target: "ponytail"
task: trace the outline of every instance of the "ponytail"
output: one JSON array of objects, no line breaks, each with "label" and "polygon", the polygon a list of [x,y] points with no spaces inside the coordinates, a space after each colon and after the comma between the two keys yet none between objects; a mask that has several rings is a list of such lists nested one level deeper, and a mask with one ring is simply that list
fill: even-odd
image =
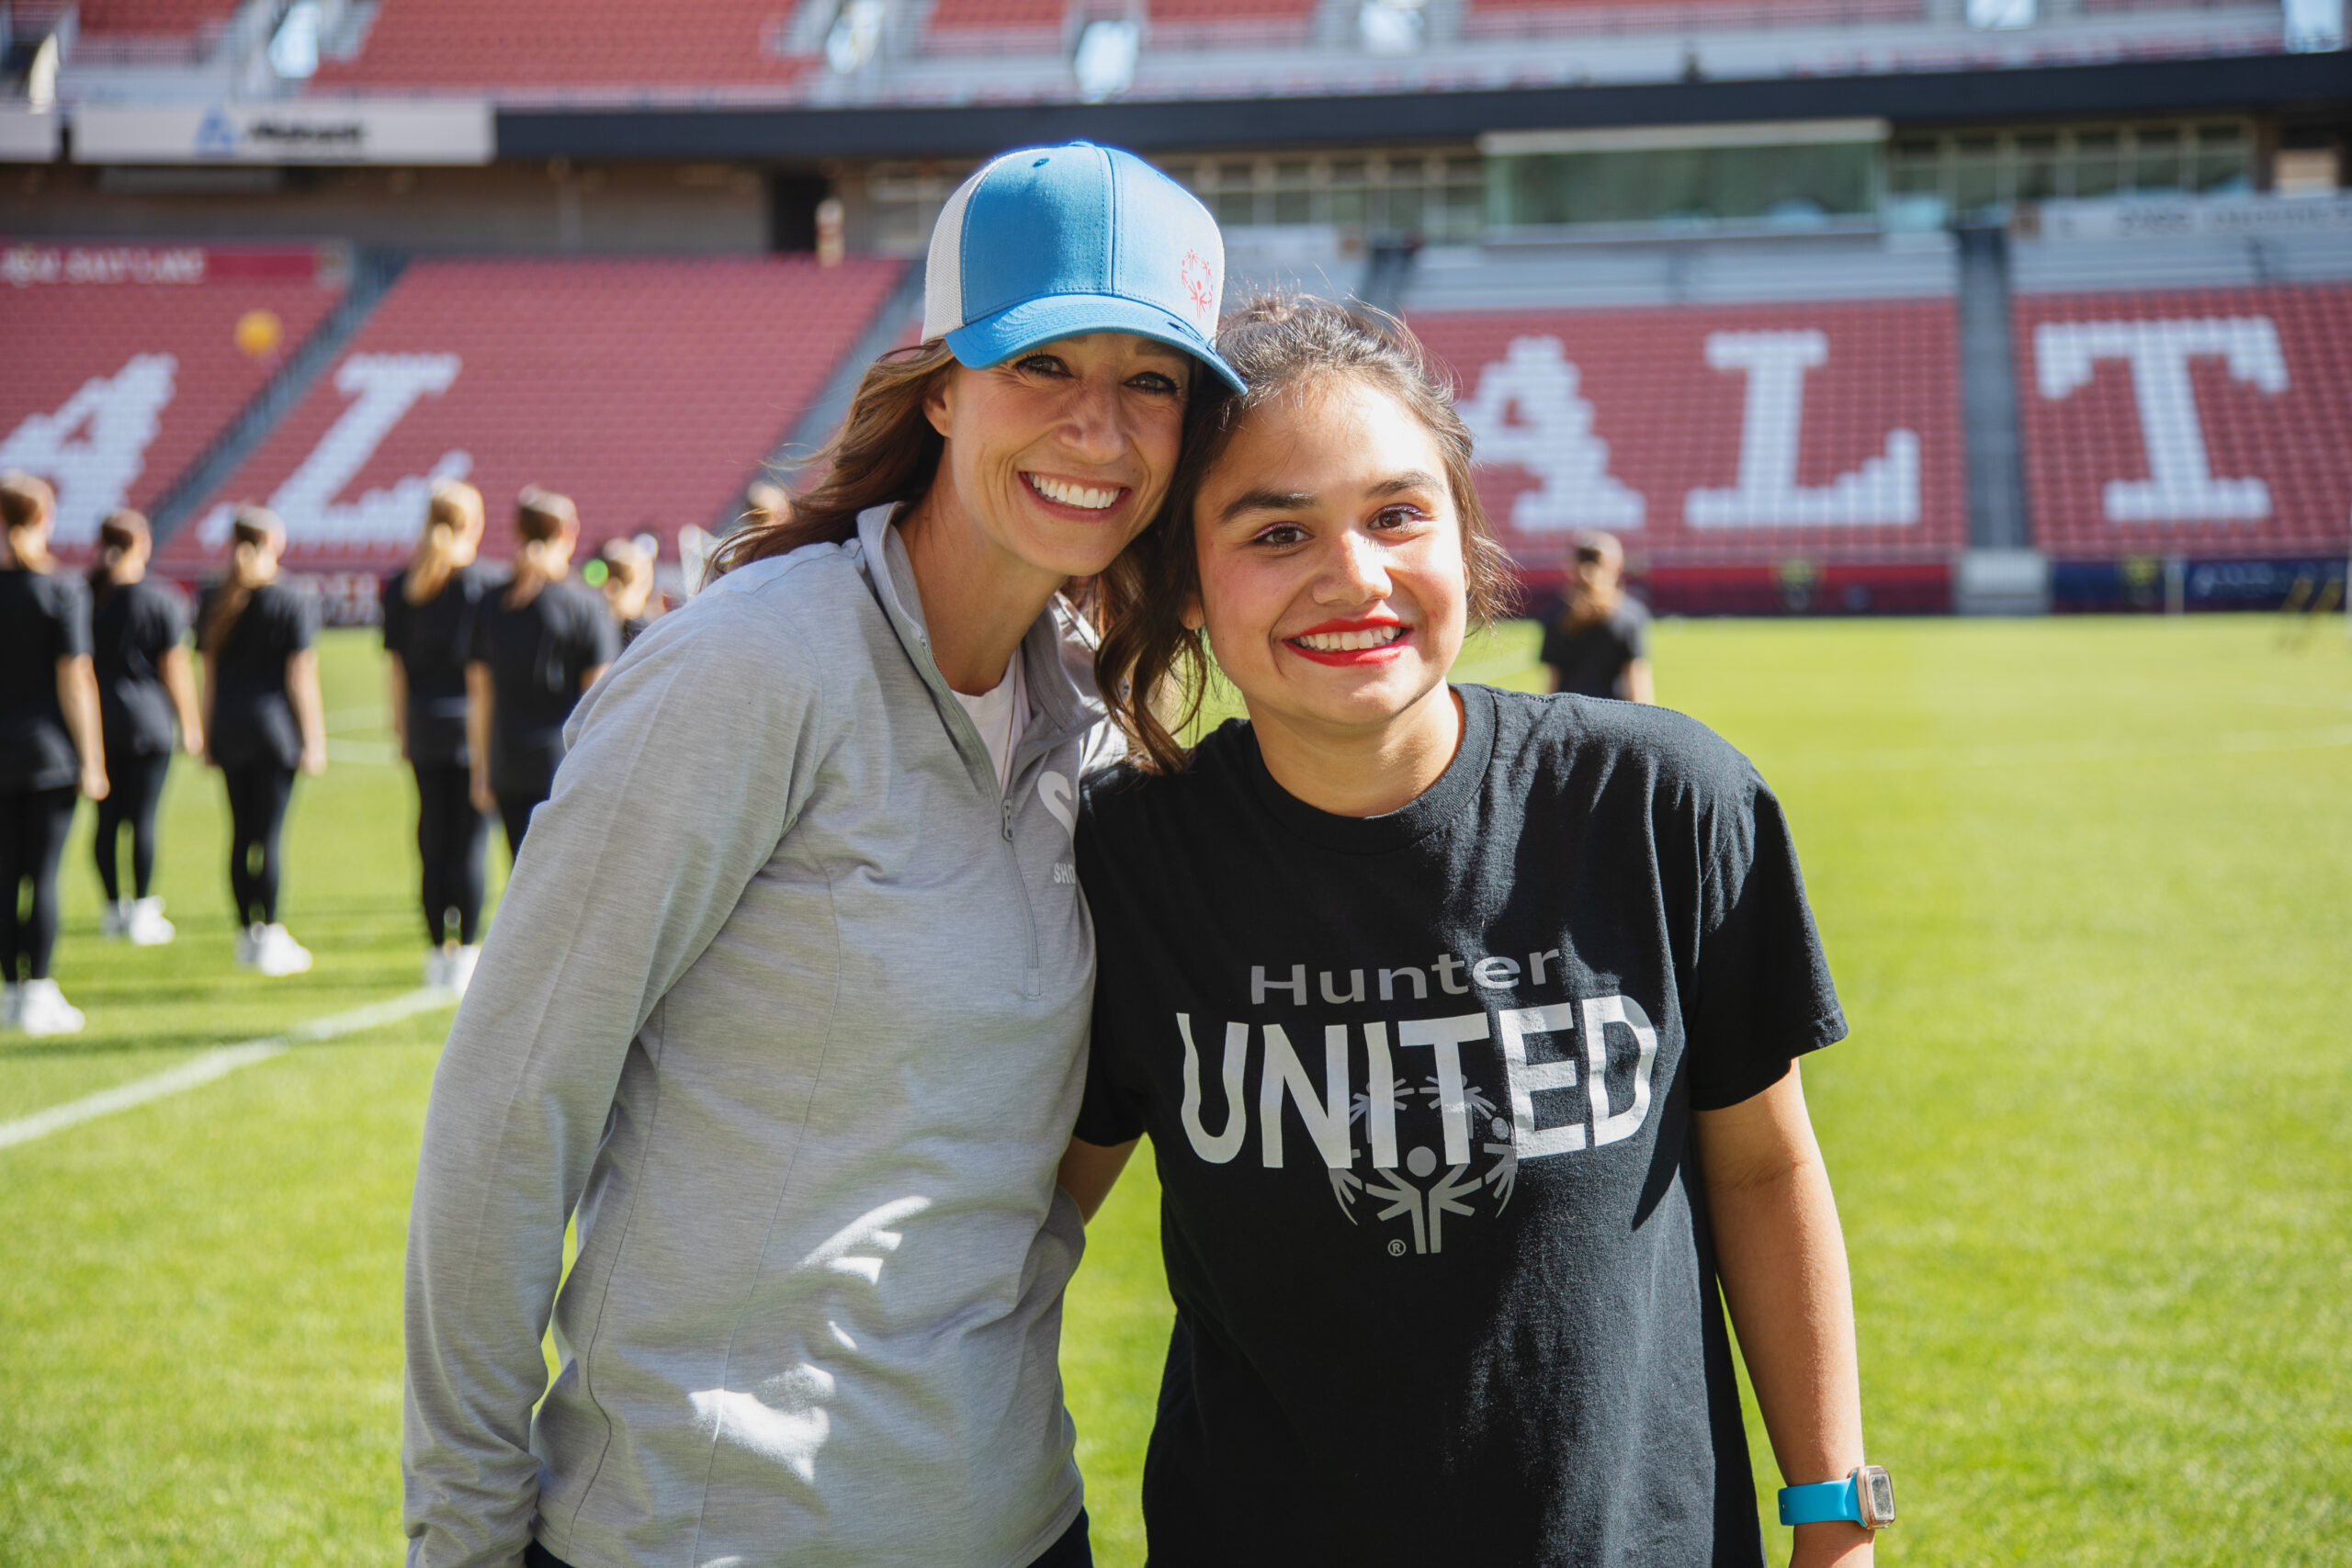
[{"label": "ponytail", "polygon": [[105,603],[119,584],[116,574],[124,559],[147,544],[151,537],[147,517],[135,510],[122,509],[108,515],[100,525],[98,552],[86,575],[94,605]]},{"label": "ponytail", "polygon": [[518,549],[514,575],[503,601],[509,609],[519,609],[532,603],[548,583],[563,575],[554,548],[576,536],[579,526],[576,509],[570,498],[535,485],[525,488],[517,501],[516,528],[522,542]]},{"label": "ponytail", "polygon": [[478,490],[460,480],[446,479],[433,486],[424,524],[411,558],[401,594],[410,605],[424,604],[438,595],[453,571],[472,562],[482,530],[485,511]]},{"label": "ponytail", "polygon": [[277,557],[284,543],[284,527],[275,513],[263,507],[249,504],[238,507],[233,522],[231,573],[213,596],[199,631],[199,649],[209,656],[218,654],[246,608],[254,591],[277,577]]},{"label": "ponytail", "polygon": [[55,511],[55,493],[47,481],[19,469],[0,473],[0,525],[4,525],[7,554],[14,567],[37,573],[47,573],[54,566],[42,533]]}]

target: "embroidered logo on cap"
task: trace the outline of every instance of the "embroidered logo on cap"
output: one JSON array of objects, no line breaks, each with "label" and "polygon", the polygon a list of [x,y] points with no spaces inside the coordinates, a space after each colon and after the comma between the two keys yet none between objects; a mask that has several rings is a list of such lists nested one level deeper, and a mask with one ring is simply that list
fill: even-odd
[{"label": "embroidered logo on cap", "polygon": [[1206,322],[1213,312],[1215,278],[1212,267],[1196,251],[1188,251],[1180,267],[1180,279],[1193,303],[1196,317]]}]

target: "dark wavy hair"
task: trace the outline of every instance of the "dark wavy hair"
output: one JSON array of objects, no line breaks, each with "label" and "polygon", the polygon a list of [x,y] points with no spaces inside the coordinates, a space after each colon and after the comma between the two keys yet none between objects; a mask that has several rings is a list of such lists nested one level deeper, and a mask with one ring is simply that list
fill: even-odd
[{"label": "dark wavy hair", "polygon": [[1155,522],[1104,575],[1105,628],[1096,660],[1097,683],[1130,745],[1132,761],[1149,773],[1176,773],[1188,764],[1191,750],[1177,737],[1198,718],[1213,666],[1204,635],[1182,625],[1183,607],[1200,592],[1193,512],[1199,491],[1252,411],[1303,386],[1328,378],[1356,378],[1387,393],[1428,428],[1438,446],[1448,487],[1462,528],[1470,622],[1488,626],[1510,611],[1517,587],[1510,561],[1497,540],[1473,480],[1474,440],[1454,406],[1453,389],[1402,321],[1369,307],[1293,297],[1260,297],[1226,319],[1216,347],[1248,386],[1241,394],[1204,384],[1167,500]]}]

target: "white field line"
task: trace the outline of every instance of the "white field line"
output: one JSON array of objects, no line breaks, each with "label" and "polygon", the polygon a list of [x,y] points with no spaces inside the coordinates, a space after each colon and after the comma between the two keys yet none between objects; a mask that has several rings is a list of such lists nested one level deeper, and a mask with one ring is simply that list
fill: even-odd
[{"label": "white field line", "polygon": [[28,1142],[57,1131],[207,1084],[242,1067],[283,1054],[296,1044],[361,1032],[426,1010],[454,1005],[454,998],[447,990],[427,987],[355,1010],[298,1024],[281,1035],[214,1047],[173,1068],[0,1124],[0,1149]]}]

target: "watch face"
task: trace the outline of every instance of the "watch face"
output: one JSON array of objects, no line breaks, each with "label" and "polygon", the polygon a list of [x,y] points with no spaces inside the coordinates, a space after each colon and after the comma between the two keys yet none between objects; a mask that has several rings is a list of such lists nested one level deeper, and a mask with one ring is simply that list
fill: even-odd
[{"label": "watch face", "polygon": [[1894,1522],[1895,1510],[1891,1475],[1883,1468],[1873,1466],[1862,1467],[1860,1476],[1862,1509],[1866,1516],[1863,1522],[1871,1529],[1883,1528]]}]

